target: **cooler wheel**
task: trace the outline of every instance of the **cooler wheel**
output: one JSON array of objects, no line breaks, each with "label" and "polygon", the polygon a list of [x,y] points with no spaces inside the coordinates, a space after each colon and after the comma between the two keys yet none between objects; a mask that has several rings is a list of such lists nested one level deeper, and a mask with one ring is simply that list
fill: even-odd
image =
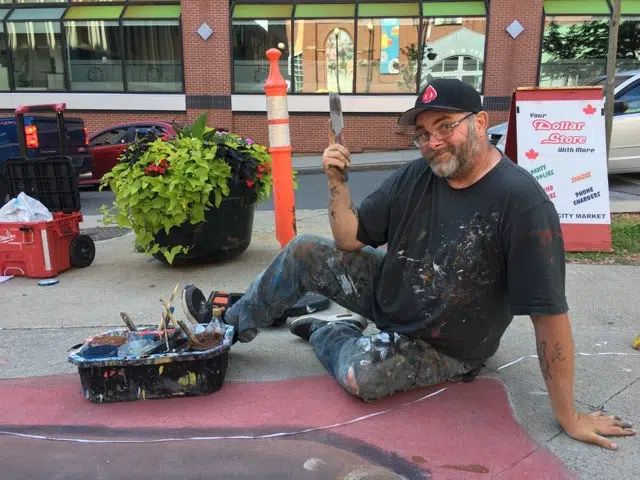
[{"label": "cooler wheel", "polygon": [[93,239],[87,235],[78,235],[72,239],[70,247],[70,258],[72,267],[84,268],[91,265],[95,257],[95,245]]}]

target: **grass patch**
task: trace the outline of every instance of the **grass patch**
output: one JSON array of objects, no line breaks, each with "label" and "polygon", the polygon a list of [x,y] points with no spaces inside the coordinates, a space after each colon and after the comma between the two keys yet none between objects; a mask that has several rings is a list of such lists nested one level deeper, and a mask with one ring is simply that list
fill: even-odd
[{"label": "grass patch", "polygon": [[599,264],[613,264],[640,265],[640,214],[613,214],[611,219],[613,251],[609,253],[605,252],[567,252],[566,257],[568,263]]}]

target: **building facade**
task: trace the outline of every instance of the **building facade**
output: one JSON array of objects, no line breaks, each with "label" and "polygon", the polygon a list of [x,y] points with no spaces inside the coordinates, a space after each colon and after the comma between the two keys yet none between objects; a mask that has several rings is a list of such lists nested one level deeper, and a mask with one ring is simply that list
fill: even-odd
[{"label": "building facade", "polygon": [[[611,0],[360,1],[256,0],[110,1],[56,0],[0,0],[0,113],[9,114],[19,105],[66,102],[70,115],[82,117],[91,132],[127,121],[164,120],[191,121],[206,109],[210,125],[225,128],[267,144],[266,102],[263,87],[270,68],[264,52],[270,48],[281,49],[280,70],[288,82],[292,145],[295,153],[321,152],[326,146],[328,135],[328,91],[339,91],[343,98],[347,145],[353,152],[409,148],[411,132],[397,125],[397,115],[414,104],[416,92],[433,77],[457,78],[474,86],[481,93],[492,124],[506,120],[512,91],[521,86],[578,84],[605,73]],[[640,69],[640,0],[623,0],[618,59],[618,70]]]}]

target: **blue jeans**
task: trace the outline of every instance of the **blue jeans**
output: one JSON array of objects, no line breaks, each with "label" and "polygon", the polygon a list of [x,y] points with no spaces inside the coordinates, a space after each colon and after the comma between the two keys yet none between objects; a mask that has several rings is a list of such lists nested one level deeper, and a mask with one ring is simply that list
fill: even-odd
[{"label": "blue jeans", "polygon": [[[225,313],[225,321],[237,328],[240,335],[251,338],[257,333],[257,328],[269,326],[309,291],[321,294],[347,309],[371,319],[375,281],[385,253],[367,246],[356,252],[347,252],[337,249],[333,241],[325,238],[307,235],[301,235],[294,238],[248,288],[242,298]],[[365,337],[357,326],[343,322],[330,322],[314,330],[310,339],[319,360],[344,388],[368,402],[397,392],[440,383],[448,380],[456,381],[477,366],[443,355],[422,339],[391,332],[383,332]]]}]

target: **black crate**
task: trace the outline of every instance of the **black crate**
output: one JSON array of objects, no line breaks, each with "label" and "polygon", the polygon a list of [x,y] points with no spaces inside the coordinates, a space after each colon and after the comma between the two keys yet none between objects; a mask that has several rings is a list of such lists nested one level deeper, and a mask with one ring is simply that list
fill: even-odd
[{"label": "black crate", "polygon": [[20,158],[9,159],[5,164],[5,170],[9,185],[10,198],[15,198],[21,192],[40,201],[51,212],[73,213],[81,210],[81,203],[76,172],[68,156],[58,156],[45,159],[32,160]]}]

